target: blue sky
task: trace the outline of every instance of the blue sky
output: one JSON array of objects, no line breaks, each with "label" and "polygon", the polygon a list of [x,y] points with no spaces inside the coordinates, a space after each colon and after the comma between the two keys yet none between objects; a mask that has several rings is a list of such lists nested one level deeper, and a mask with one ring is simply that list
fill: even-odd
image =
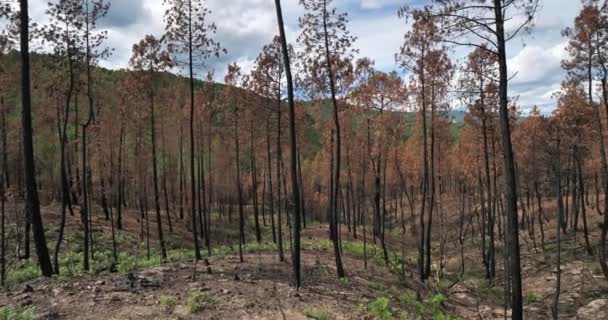
[{"label": "blue sky", "polygon": [[[543,0],[543,6],[538,13],[532,33],[514,40],[508,45],[509,69],[514,76],[510,84],[510,95],[519,97],[520,106],[525,110],[536,104],[547,113],[553,108],[554,102],[551,96],[557,90],[564,75],[559,62],[565,57],[566,40],[559,34],[565,27],[571,25],[581,6],[579,0]],[[249,69],[263,45],[269,42],[277,31],[274,0],[206,0],[212,12],[210,18],[217,24],[218,32],[216,37],[228,51],[227,55],[210,62],[218,79],[222,79],[227,63],[235,61],[242,65],[245,70]],[[397,17],[397,9],[405,4],[420,5],[428,2],[424,0],[334,0],[334,4],[341,11],[347,11],[350,18],[349,29],[358,39],[355,45],[360,51],[359,55],[373,58],[378,68],[387,71],[395,69],[394,55],[402,44],[404,34],[409,29],[405,22]],[[163,31],[163,11],[162,0],[113,0],[111,9],[102,26],[109,31],[108,45],[116,49],[114,54],[101,65],[110,68],[124,68],[127,64],[130,54],[131,45],[147,34],[161,35]],[[295,42],[298,32],[297,21],[302,12],[297,0],[282,0],[287,31],[288,41]],[[32,18],[42,24],[48,20],[45,14],[47,0],[30,0]],[[466,49],[457,49],[452,55],[455,60],[463,60],[467,53]]]}]

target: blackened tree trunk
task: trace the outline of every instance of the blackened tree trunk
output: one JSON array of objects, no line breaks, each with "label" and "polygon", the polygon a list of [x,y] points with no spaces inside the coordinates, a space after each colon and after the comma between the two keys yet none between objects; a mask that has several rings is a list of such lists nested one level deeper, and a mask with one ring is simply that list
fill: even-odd
[{"label": "blackened tree trunk", "polygon": [[582,170],[582,160],[580,154],[579,155],[575,155],[577,159],[577,170],[578,176],[580,197],[581,213],[583,224],[583,230],[585,243],[585,247],[587,252],[590,256],[593,256],[593,251],[590,243],[588,231],[587,218],[587,213],[585,199],[585,185]]},{"label": "blackened tree trunk", "polygon": [[89,268],[89,255],[90,243],[88,213],[89,215],[88,187],[86,170],[87,156],[87,128],[90,123],[88,120],[87,124],[83,125],[82,130],[82,146],[81,155],[83,171],[82,178],[82,206],[80,214],[81,222],[83,225],[83,269],[88,272]]},{"label": "blackened tree trunk", "polygon": [[267,144],[267,159],[268,187],[268,191],[269,205],[270,213],[271,227],[273,242],[277,244],[277,239],[275,226],[274,213],[273,193],[272,176],[272,161],[271,154],[270,133],[269,122],[268,118],[266,122]]},{"label": "blackened tree trunk", "polygon": [[238,108],[235,104],[233,117],[234,129],[235,157],[236,173],[236,181],[238,201],[239,217],[239,256],[240,262],[244,262],[242,248],[245,240],[244,237],[244,225],[243,198],[242,185],[240,171],[240,157],[238,129]]},{"label": "blackened tree trunk", "polygon": [[301,152],[298,148],[298,183],[300,190],[300,203],[301,203],[300,207],[302,223],[302,227],[306,230],[306,223],[307,219],[306,219],[304,195],[303,179],[302,172],[302,159]]},{"label": "blackened tree trunk", "polygon": [[150,93],[150,121],[152,156],[153,185],[154,195],[154,202],[156,213],[157,225],[157,229],[159,240],[159,246],[160,244],[162,262],[164,263],[167,259],[167,255],[165,243],[163,235],[162,221],[160,205],[159,185],[158,180],[158,170],[157,161],[156,140],[155,117],[154,97],[154,93]]},{"label": "blackened tree trunk", "polygon": [[254,137],[254,122],[252,118],[250,126],[250,133],[251,165],[252,187],[252,197],[253,203],[254,217],[255,233],[257,242],[261,242],[261,234],[259,220],[258,192],[257,191],[257,175],[255,154]]},{"label": "blackened tree trunk", "polygon": [[499,67],[499,115],[504,151],[504,173],[506,185],[506,191],[505,195],[506,201],[507,227],[507,232],[509,235],[509,247],[510,263],[512,319],[523,319],[523,308],[520,254],[518,225],[517,204],[517,194],[515,176],[515,169],[508,110],[508,78],[505,31],[504,30],[503,1],[499,0],[494,0],[494,5]]},{"label": "blackened tree trunk", "polygon": [[58,118],[57,121],[59,133],[60,147],[60,160],[61,182],[62,204],[62,208],[57,241],[55,246],[55,250],[53,259],[54,267],[54,271],[59,275],[59,256],[61,245],[63,240],[66,218],[66,207],[70,204],[69,187],[67,177],[65,161],[65,152],[67,140],[67,126],[69,119],[69,102],[68,102],[63,113],[63,122],[61,122],[61,113],[59,107],[57,109],[57,114]]},{"label": "blackened tree trunk", "polygon": [[32,225],[36,251],[41,271],[44,276],[49,277],[53,274],[53,270],[47,246],[42,218],[40,212],[40,204],[39,202],[34,159],[33,138],[31,107],[31,95],[29,48],[29,27],[28,0],[20,0],[20,49],[22,68],[21,67],[22,85],[21,89],[22,97],[22,134],[24,170],[26,193],[26,214],[30,219]]},{"label": "blackened tree trunk", "polygon": [[[6,223],[5,214],[5,202],[6,204],[5,195],[5,178],[6,172],[2,169],[0,176],[0,233],[0,285],[5,288],[6,282],[6,234],[5,221]],[[5,161],[3,157],[3,162]],[[1,111],[4,112],[4,110]]]},{"label": "blackened tree trunk", "polygon": [[167,222],[169,228],[169,232],[172,232],[173,230],[171,215],[170,205],[168,193],[167,182],[167,161],[163,159],[165,158],[164,154],[166,150],[165,149],[165,140],[164,125],[164,121],[161,121],[161,137],[163,154],[162,159],[163,157],[162,170],[162,182],[163,188],[164,200]]},{"label": "blackened tree trunk", "polygon": [[[606,251],[607,251],[606,244],[608,233],[608,196],[605,195],[603,203],[603,223],[601,224],[601,228],[599,256],[601,268],[606,279],[608,279],[608,269]],[[598,137],[600,146],[602,182],[604,194],[608,194],[608,166],[606,158],[606,153],[604,144],[603,133],[600,117],[599,105],[595,107],[596,121],[596,126],[598,130]],[[605,109],[608,110],[608,91],[607,87],[608,77],[608,72],[605,66],[602,58],[603,75],[601,83],[602,96]]]},{"label": "blackened tree trunk", "polygon": [[182,221],[184,218],[184,212],[183,208],[184,198],[184,190],[185,180],[184,175],[185,175],[184,171],[183,150],[183,133],[182,135],[183,127],[183,122],[180,118],[179,129],[179,143],[178,141],[179,147],[179,217]]},{"label": "blackened tree trunk", "polygon": [[207,140],[207,149],[208,147],[207,160],[208,180],[207,199],[208,203],[207,208],[208,209],[207,220],[206,226],[207,228],[205,235],[205,239],[208,255],[211,255],[211,215],[212,211],[213,191],[212,159],[211,157],[212,153],[212,135],[211,126],[212,120],[210,114],[209,118],[209,122]]},{"label": "blackened tree trunk", "polygon": [[[486,212],[482,213],[487,216],[488,225],[487,230],[490,238],[489,241],[488,251],[483,255],[487,258],[486,265],[486,277],[491,283],[495,277],[495,266],[494,243],[493,202],[492,188],[491,185],[489,152],[488,143],[488,130],[487,126],[488,116],[485,111],[484,98],[483,92],[481,96],[482,118],[483,149],[484,159],[484,163],[485,185],[487,196]],[[483,193],[483,190],[479,191]]]},{"label": "blackened tree trunk", "polygon": [[[293,236],[292,240],[293,242],[292,255],[293,275],[294,283],[296,288],[301,287],[300,264],[300,204],[300,192],[298,184],[297,165],[298,161],[297,156],[297,147],[295,123],[295,113],[293,85],[290,62],[290,58],[288,52],[286,37],[284,27],[280,0],[275,0],[279,28],[281,40],[282,54],[286,73],[288,94],[289,114],[290,150],[290,168],[292,187],[292,197],[294,208],[292,224]],[[256,215],[256,223],[257,221],[257,213]]]},{"label": "blackened tree trunk", "polygon": [[[429,147],[430,153],[430,174],[428,182],[429,193],[428,200],[429,202],[428,207],[428,211],[425,233],[425,241],[424,239],[425,247],[425,267],[424,271],[425,279],[429,278],[431,271],[431,242],[432,230],[433,214],[435,203],[435,196],[436,192],[435,187],[435,104],[434,100],[431,104],[430,131],[430,143]],[[434,85],[431,85],[431,99],[434,99]]]},{"label": "blackened tree trunk", "polygon": [[343,268],[338,235],[338,195],[340,187],[340,169],[341,147],[340,127],[338,106],[336,96],[336,91],[330,53],[328,27],[327,22],[328,14],[326,5],[328,4],[325,0],[323,3],[323,26],[325,53],[326,64],[333,108],[333,116],[336,139],[335,150],[335,163],[333,175],[334,179],[333,192],[332,191],[333,196],[330,200],[331,204],[332,218],[334,221],[333,226],[333,230],[329,231],[334,233],[333,243],[337,274],[340,279],[346,276]]},{"label": "blackened tree trunk", "polygon": [[425,211],[425,207],[427,202],[429,187],[429,177],[428,154],[427,120],[426,119],[426,93],[424,69],[424,49],[423,52],[421,61],[422,65],[420,69],[422,73],[419,76],[421,84],[421,96],[422,106],[421,110],[423,143],[422,145],[423,149],[423,155],[422,159],[423,165],[422,190],[422,195],[419,222],[420,225],[418,247],[418,269],[420,278],[422,281],[426,281],[425,266],[425,221],[424,217]]},{"label": "blackened tree trunk", "polygon": [[118,162],[117,181],[116,204],[116,227],[118,230],[122,230],[122,210],[123,194],[122,190],[123,186],[123,156],[125,128],[124,127],[123,121],[121,118],[120,134],[119,139]]},{"label": "blackened tree trunk", "polygon": [[2,140],[2,147],[3,151],[2,156],[2,166],[1,171],[2,169],[5,184],[5,188],[10,188],[10,177],[8,163],[8,131],[7,116],[7,112],[6,107],[4,101],[4,96],[0,96],[0,112],[2,124],[1,138]]},{"label": "blackened tree trunk", "polygon": [[191,207],[191,223],[195,254],[195,257],[197,261],[202,259],[199,244],[196,219],[196,194],[195,173],[196,175],[194,156],[195,158],[194,129],[194,81],[193,58],[193,50],[192,11],[193,11],[191,2],[188,2],[188,40],[189,74],[190,104],[190,116],[189,121],[190,141],[190,159]]},{"label": "blackened tree trunk", "polygon": [[284,262],[285,260],[283,249],[282,228],[282,219],[281,186],[281,156],[282,152],[281,143],[281,102],[279,98],[277,105],[277,141],[276,139],[277,147],[276,171],[277,189],[277,231],[277,238],[279,253],[279,258],[281,262]]},{"label": "blackened tree trunk", "polygon": [[551,310],[552,312],[553,319],[558,320],[558,305],[560,292],[561,280],[561,229],[564,207],[562,195],[561,178],[560,148],[560,133],[558,127],[557,138],[557,154],[555,158],[556,160],[554,166],[555,166],[556,186],[556,192],[558,211],[558,222],[556,226],[556,234],[557,232],[556,241],[557,246],[556,265],[557,270],[556,279],[556,287]]}]

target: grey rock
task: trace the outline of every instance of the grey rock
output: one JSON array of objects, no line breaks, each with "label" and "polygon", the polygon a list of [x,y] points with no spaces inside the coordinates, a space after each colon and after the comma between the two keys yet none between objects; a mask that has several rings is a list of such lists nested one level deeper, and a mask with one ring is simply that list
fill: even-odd
[{"label": "grey rock", "polygon": [[608,319],[608,299],[597,299],[592,301],[586,305],[578,309],[576,319],[581,320],[589,320],[604,319]]}]

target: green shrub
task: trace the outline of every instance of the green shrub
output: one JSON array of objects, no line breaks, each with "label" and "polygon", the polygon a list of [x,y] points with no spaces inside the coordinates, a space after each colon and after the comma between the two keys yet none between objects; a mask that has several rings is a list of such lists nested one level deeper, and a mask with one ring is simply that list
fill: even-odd
[{"label": "green shrub", "polygon": [[27,260],[22,263],[14,268],[9,269],[6,275],[6,280],[9,287],[14,285],[34,279],[41,275],[38,266],[30,260]]},{"label": "green shrub", "polygon": [[401,305],[408,307],[414,310],[415,314],[419,316],[423,316],[425,312],[425,308],[423,304],[417,300],[415,296],[411,293],[410,292],[406,292],[399,297],[399,301]]},{"label": "green shrub", "polygon": [[491,298],[494,302],[498,303],[502,303],[504,296],[504,292],[503,288],[488,285],[486,282],[481,282],[478,287],[478,292],[480,296],[487,297]]},{"label": "green shrub", "polygon": [[188,292],[187,304],[189,309],[192,314],[198,313],[202,308],[204,304],[212,304],[215,302],[208,292],[202,292],[198,290],[192,290]]},{"label": "green shrub", "polygon": [[444,313],[442,309],[442,304],[447,298],[441,294],[437,294],[432,297],[429,302],[427,306],[417,300],[415,296],[411,292],[407,292],[400,296],[399,300],[402,305],[408,307],[414,311],[417,319],[449,320],[455,320],[456,318],[449,314]]},{"label": "green shrub", "polygon": [[430,301],[431,306],[433,310],[439,310],[441,307],[442,303],[446,300],[445,296],[440,293],[433,296]]},{"label": "green shrub", "polygon": [[532,293],[528,295],[526,300],[527,302],[527,304],[532,304],[536,303],[539,299],[534,293]]},{"label": "green shrub", "polygon": [[328,320],[333,319],[333,318],[330,313],[322,309],[313,307],[307,307],[303,310],[303,314],[308,318],[316,320]]},{"label": "green shrub", "polygon": [[443,302],[447,299],[445,296],[440,293],[435,295],[431,298],[430,303],[431,311],[430,309],[431,317],[434,320],[454,320],[456,319],[453,315],[447,314],[443,312],[442,307]]},{"label": "green shrub", "polygon": [[380,320],[393,320],[393,312],[389,304],[389,299],[386,297],[379,297],[369,303],[369,310],[370,314]]},{"label": "green shrub", "polygon": [[159,304],[166,307],[174,307],[176,304],[177,306],[177,298],[173,296],[172,296],[163,295],[159,297]]},{"label": "green shrub", "polygon": [[0,308],[0,320],[32,320],[36,318],[35,309],[34,307],[20,307],[7,306]]}]

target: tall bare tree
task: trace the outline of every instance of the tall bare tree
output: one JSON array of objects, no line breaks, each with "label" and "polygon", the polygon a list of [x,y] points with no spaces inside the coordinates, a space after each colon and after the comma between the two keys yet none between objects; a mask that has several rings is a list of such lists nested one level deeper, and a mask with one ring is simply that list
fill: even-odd
[{"label": "tall bare tree", "polygon": [[26,193],[26,214],[31,220],[36,252],[38,259],[40,270],[44,276],[49,277],[53,274],[53,269],[48,250],[44,229],[43,221],[40,212],[40,204],[38,194],[34,156],[31,104],[30,61],[29,48],[29,25],[28,4],[28,0],[20,0],[20,44],[21,70],[22,122],[22,136]]},{"label": "tall bare tree", "polygon": [[294,94],[293,80],[291,70],[289,51],[286,38],[281,6],[280,0],[275,0],[275,4],[279,31],[281,42],[281,48],[286,75],[287,81],[289,112],[290,156],[290,168],[292,188],[292,198],[294,206],[292,231],[293,229],[293,246],[292,255],[293,275],[294,283],[297,289],[301,286],[300,261],[300,214],[301,209],[300,192],[297,176],[297,158],[296,151],[297,147],[295,117]]},{"label": "tall bare tree", "polygon": [[[523,319],[523,305],[517,205],[517,194],[515,164],[511,136],[511,125],[509,119],[509,114],[507,50],[506,44],[517,37],[522,30],[530,30],[533,24],[535,14],[540,4],[540,0],[480,0],[473,3],[466,0],[433,0],[431,5],[421,8],[413,9],[409,7],[404,7],[399,10],[399,15],[409,17],[413,15],[421,14],[436,18],[440,22],[443,35],[443,41],[456,45],[461,45],[482,48],[496,55],[499,68],[499,120],[504,151],[503,166],[506,190],[505,198],[506,206],[508,245],[510,265],[512,319]],[[505,22],[516,18],[521,22],[505,31]],[[481,44],[487,42],[487,47]]]},{"label": "tall bare tree", "polygon": [[[601,101],[608,112],[608,87],[608,58],[607,54],[608,36],[605,31],[608,26],[608,7],[604,6],[604,10],[600,10],[598,0],[582,0],[583,8],[575,19],[574,28],[566,28],[561,34],[569,39],[567,50],[570,56],[561,63],[566,70],[570,79],[586,84],[589,105],[594,109],[594,122],[600,154],[600,176],[604,193],[608,193],[608,163],[604,141],[604,130],[601,115],[600,104],[593,101],[594,91],[593,87],[594,81],[600,81]],[[599,262],[606,279],[608,279],[608,267],[606,253],[606,243],[608,232],[608,197],[604,197],[602,209],[597,209],[603,212],[604,220],[601,227]]]},{"label": "tall bare tree", "polygon": [[[157,155],[156,128],[155,113],[155,99],[158,86],[158,81],[159,73],[167,70],[174,66],[173,62],[168,51],[164,50],[160,41],[151,35],[147,35],[138,43],[133,46],[131,58],[129,64],[136,72],[141,72],[142,80],[144,84],[145,95],[149,101],[149,112],[151,136],[152,156],[152,163],[154,198],[157,222],[157,228],[161,252],[161,256],[164,262],[167,258],[167,252],[163,234],[162,221],[160,209]],[[119,203],[118,206],[123,205]]]},{"label": "tall bare tree", "polygon": [[[209,10],[205,5],[205,0],[163,0],[164,4],[169,7],[165,13],[166,35],[170,50],[174,52],[176,56],[174,60],[180,65],[184,65],[188,67],[190,98],[189,122],[190,148],[191,217],[195,256],[197,260],[201,259],[196,220],[196,202],[195,166],[194,105],[194,89],[195,69],[204,68],[208,59],[213,56],[219,57],[220,53],[227,51],[220,48],[220,43],[213,39],[216,29],[216,25],[208,21]],[[185,54],[187,59],[182,59]]]},{"label": "tall bare tree", "polygon": [[299,24],[302,29],[297,41],[303,46],[300,59],[304,73],[303,82],[308,90],[321,95],[314,98],[325,98],[329,95],[333,110],[333,124],[336,136],[335,143],[335,149],[331,151],[334,156],[334,166],[332,170],[333,186],[330,192],[330,232],[333,244],[338,277],[344,277],[345,273],[342,263],[339,241],[338,226],[338,198],[340,187],[340,172],[341,142],[338,100],[338,92],[337,83],[344,74],[339,74],[339,68],[344,60],[352,60],[352,56],[357,51],[351,48],[357,37],[352,36],[346,28],[348,22],[347,13],[338,13],[336,9],[331,6],[333,0],[299,0],[305,11],[304,15],[299,19]]}]

